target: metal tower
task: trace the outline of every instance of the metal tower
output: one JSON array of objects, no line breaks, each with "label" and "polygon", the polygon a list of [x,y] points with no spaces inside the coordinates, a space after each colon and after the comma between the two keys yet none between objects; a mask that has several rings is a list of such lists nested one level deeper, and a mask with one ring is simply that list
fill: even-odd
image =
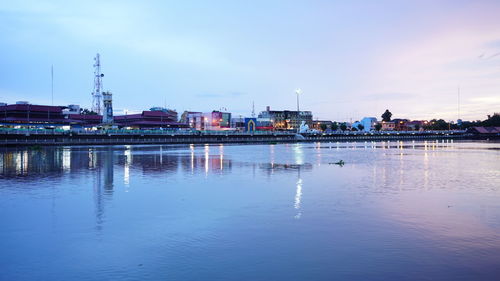
[{"label": "metal tower", "polygon": [[94,66],[94,90],[92,93],[93,100],[92,101],[92,111],[96,112],[99,115],[103,114],[102,113],[102,88],[103,90],[102,82],[102,78],[105,75],[101,73],[100,64],[100,57],[99,53],[97,53],[95,58],[94,59],[95,62],[93,66]]}]

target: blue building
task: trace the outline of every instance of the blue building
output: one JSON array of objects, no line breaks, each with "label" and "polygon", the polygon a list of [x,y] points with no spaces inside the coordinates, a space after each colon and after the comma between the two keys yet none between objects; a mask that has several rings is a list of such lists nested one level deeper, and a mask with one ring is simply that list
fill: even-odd
[{"label": "blue building", "polygon": [[245,118],[244,127],[244,131],[247,132],[252,132],[256,131],[257,125],[257,119],[255,118]]}]

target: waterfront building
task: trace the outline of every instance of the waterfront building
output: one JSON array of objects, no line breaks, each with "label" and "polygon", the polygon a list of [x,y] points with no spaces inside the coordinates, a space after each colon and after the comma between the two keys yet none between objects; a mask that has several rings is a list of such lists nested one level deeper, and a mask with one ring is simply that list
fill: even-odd
[{"label": "waterfront building", "polygon": [[257,126],[256,129],[259,131],[270,131],[274,130],[273,123],[270,118],[256,118],[256,122]]},{"label": "waterfront building", "polygon": [[238,117],[236,118],[232,118],[231,121],[231,128],[238,131],[271,131],[273,130],[273,126],[271,121],[267,118],[243,117]]},{"label": "waterfront building", "polygon": [[70,120],[72,128],[89,128],[96,127],[102,124],[103,119],[103,115],[91,114],[70,114],[66,117]]},{"label": "waterfront building", "polygon": [[395,125],[394,130],[399,131],[406,131],[408,130],[407,123],[410,120],[406,119],[393,119],[392,122],[394,122]]},{"label": "waterfront building", "polygon": [[382,125],[381,130],[386,131],[394,131],[395,129],[395,122],[389,121],[390,122],[382,121],[381,124]]},{"label": "waterfront building", "polygon": [[478,126],[474,126],[467,129],[467,133],[471,133],[475,135],[492,137],[496,137],[500,136],[500,127],[495,127],[491,126],[491,127]]},{"label": "waterfront building", "polygon": [[313,126],[313,116],[311,111],[295,111],[285,110],[279,111],[275,110],[271,110],[269,106],[267,106],[266,111],[262,111],[258,116],[258,118],[264,118],[270,120],[273,125],[273,129],[278,130],[295,130],[300,127],[301,122],[305,121],[308,126],[311,127]]},{"label": "waterfront building", "polygon": [[141,129],[145,128],[149,129],[184,128],[188,128],[187,124],[181,123],[177,121],[177,115],[176,111],[175,114],[167,110],[151,110],[149,111],[142,111],[142,113],[136,114],[130,114],[118,116],[114,116],[114,124],[120,128]]},{"label": "waterfront building", "polygon": [[230,124],[231,129],[233,129],[237,131],[244,131],[245,125],[245,117],[239,116],[241,117],[232,117],[231,120],[231,126]]},{"label": "waterfront building", "polygon": [[[178,120],[178,114],[176,110],[169,109],[164,107],[154,107],[150,108],[150,111],[160,111],[165,113],[169,115],[171,118],[172,119],[176,121]],[[182,121],[181,123],[183,123]]]},{"label": "waterfront building", "polygon": [[408,130],[419,131],[423,131],[424,129],[425,124],[426,126],[427,121],[423,120],[414,120],[412,121],[406,122],[407,131]]},{"label": "waterfront building", "polygon": [[71,120],[68,120],[63,113],[63,109],[68,108],[64,106],[34,105],[24,101],[9,105],[7,104],[0,105],[0,125],[10,127],[14,127],[21,126],[25,127],[29,126],[36,127],[45,127],[43,126],[53,127],[66,126],[70,124]]},{"label": "waterfront building", "polygon": [[182,114],[181,121],[181,122],[186,124],[189,125],[187,126],[196,130],[204,130],[203,116],[203,112],[190,112],[186,111]]},{"label": "waterfront building", "polygon": [[194,129],[203,131],[208,130],[212,131],[213,130],[217,131],[220,130],[231,130],[231,113],[227,112],[213,111],[208,113],[196,112],[185,112],[183,115],[185,119],[187,126]]},{"label": "waterfront building", "polygon": [[244,131],[247,132],[253,132],[257,130],[257,118],[253,118],[255,117],[251,118],[245,118],[244,121]]},{"label": "waterfront building", "polygon": [[230,130],[231,128],[230,123],[231,117],[231,113],[227,112],[215,111],[213,111],[209,113],[204,113],[203,116],[204,126],[205,130]]},{"label": "waterfront building", "polygon": [[331,130],[333,123],[332,121],[326,120],[315,120],[313,123],[311,128],[320,131],[326,131]]}]

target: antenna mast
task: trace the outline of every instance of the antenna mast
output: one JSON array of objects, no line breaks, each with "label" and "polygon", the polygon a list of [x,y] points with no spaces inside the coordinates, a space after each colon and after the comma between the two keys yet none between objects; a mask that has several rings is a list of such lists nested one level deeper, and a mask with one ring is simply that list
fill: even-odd
[{"label": "antenna mast", "polygon": [[53,92],[53,65],[51,65],[51,103],[52,107],[54,105]]},{"label": "antenna mast", "polygon": [[458,88],[458,97],[457,95],[458,103],[458,120],[460,120],[460,85]]},{"label": "antenna mast", "polygon": [[96,112],[100,116],[102,112],[101,108],[102,92],[102,78],[105,75],[101,73],[100,64],[100,57],[99,53],[97,53],[95,58],[94,59],[95,62],[93,66],[94,66],[94,90],[92,94],[93,99],[92,102],[92,111]]},{"label": "antenna mast", "polygon": [[255,113],[254,100],[252,103],[252,115],[251,115],[253,119],[255,117]]}]

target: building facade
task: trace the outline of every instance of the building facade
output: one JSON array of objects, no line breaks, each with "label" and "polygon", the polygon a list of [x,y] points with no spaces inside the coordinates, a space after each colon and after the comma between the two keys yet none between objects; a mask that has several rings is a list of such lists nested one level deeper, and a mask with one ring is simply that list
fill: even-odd
[{"label": "building facade", "polygon": [[381,124],[382,125],[381,130],[386,131],[394,131],[395,129],[395,122],[389,121],[390,122],[382,121]]},{"label": "building facade", "polygon": [[188,128],[187,124],[181,123],[177,121],[177,114],[171,114],[171,113],[159,110],[148,111],[144,111],[138,114],[130,114],[118,116],[114,116],[114,124],[120,128],[141,129],[160,129]]},{"label": "building facade", "polygon": [[231,113],[227,112],[213,111],[208,113],[196,112],[185,112],[181,120],[185,119],[185,123],[191,128],[202,131],[210,131],[227,130],[231,130]]},{"label": "building facade", "polygon": [[271,110],[270,109],[269,105],[264,112],[263,110],[258,116],[258,118],[267,119],[272,123],[274,130],[297,130],[300,126],[303,120],[309,127],[313,127],[313,116],[311,111],[293,111],[285,110],[281,111]]},{"label": "building facade", "polygon": [[64,106],[35,105],[27,102],[18,102],[15,104],[6,104],[0,105],[0,124],[3,126],[32,126],[36,127],[53,126],[65,126],[70,124],[72,120],[68,120],[63,113],[63,109],[68,108]]},{"label": "building facade", "polygon": [[327,131],[331,131],[332,130],[333,122],[329,120],[315,120],[313,123],[312,129],[325,132]]}]

